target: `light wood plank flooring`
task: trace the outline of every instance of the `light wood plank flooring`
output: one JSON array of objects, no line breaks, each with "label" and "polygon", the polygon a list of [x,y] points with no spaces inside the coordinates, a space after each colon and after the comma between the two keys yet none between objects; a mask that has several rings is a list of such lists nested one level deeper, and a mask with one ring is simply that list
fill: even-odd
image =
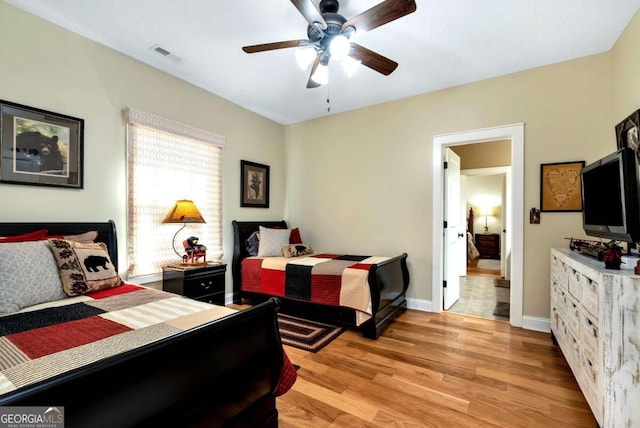
[{"label": "light wood plank flooring", "polygon": [[381,338],[376,341],[364,339],[358,331],[350,330],[316,354],[285,347],[293,363],[300,366],[297,382],[287,394],[277,399],[280,427],[595,427],[596,423],[559,349],[552,344],[548,334],[513,328],[507,323],[451,313],[436,314],[409,310],[391,323]]}]

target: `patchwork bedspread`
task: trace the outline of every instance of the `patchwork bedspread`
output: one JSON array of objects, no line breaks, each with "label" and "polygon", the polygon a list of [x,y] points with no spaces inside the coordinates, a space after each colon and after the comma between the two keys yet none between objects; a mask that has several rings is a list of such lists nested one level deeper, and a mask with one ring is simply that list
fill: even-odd
[{"label": "patchwork bedspread", "polygon": [[0,395],[96,361],[173,335],[191,328],[236,312],[234,309],[204,303],[161,291],[130,284],[120,286],[80,296],[35,306],[11,315],[0,317]]},{"label": "patchwork bedspread", "polygon": [[334,306],[348,307],[356,310],[356,323],[358,327],[372,317],[372,307],[368,276],[372,265],[391,259],[388,257],[372,256],[341,255],[320,253],[291,258],[279,257],[247,257],[242,262],[242,280],[241,287],[243,291],[252,292]]}]

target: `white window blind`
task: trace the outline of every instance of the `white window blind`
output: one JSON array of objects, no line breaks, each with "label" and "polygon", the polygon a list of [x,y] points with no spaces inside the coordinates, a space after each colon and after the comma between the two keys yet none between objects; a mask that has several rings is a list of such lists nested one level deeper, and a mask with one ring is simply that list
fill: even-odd
[{"label": "white window blind", "polygon": [[182,224],[163,224],[162,221],[178,199],[190,199],[195,203],[207,223],[201,224],[190,224],[176,236],[176,251],[184,255],[183,241],[190,236],[197,236],[200,244],[207,246],[206,257],[208,261],[220,260],[223,254],[222,245],[222,153],[225,143],[223,136],[193,127],[140,110],[129,108],[125,111],[127,122],[128,175],[128,237],[129,277],[138,277],[160,273],[163,265],[181,262],[172,247],[173,237]]}]

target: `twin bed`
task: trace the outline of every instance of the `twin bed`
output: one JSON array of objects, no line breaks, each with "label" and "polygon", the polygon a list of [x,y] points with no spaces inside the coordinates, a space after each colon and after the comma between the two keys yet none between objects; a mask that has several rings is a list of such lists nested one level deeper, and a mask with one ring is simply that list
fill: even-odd
[{"label": "twin bed", "polygon": [[[271,299],[241,311],[199,302],[169,293],[126,283],[97,291],[85,290],[74,296],[52,301],[42,297],[43,302],[11,313],[5,312],[0,318],[0,406],[42,406],[64,412],[66,426],[108,427],[147,426],[277,426],[276,396],[285,392],[295,380],[295,370],[283,350],[277,324],[278,299]],[[13,236],[43,230],[50,236],[56,236],[58,245],[67,244],[69,236],[79,236],[90,231],[98,232],[94,242],[106,242],[109,261],[88,267],[89,271],[107,272],[102,268],[118,262],[115,224],[111,221],[98,223],[0,223],[0,236]],[[0,243],[0,300],[21,302],[22,297],[6,294],[13,292],[15,272],[40,267],[21,251],[46,245],[41,242],[17,243]],[[85,250],[79,246],[65,256]],[[81,290],[76,276],[73,290]]]},{"label": "twin bed", "polygon": [[247,241],[261,228],[287,230],[286,221],[241,222],[233,220],[234,250],[232,264],[233,284],[233,301],[240,304],[243,299],[254,301],[263,301],[275,296],[282,301],[282,311],[307,318],[313,318],[338,325],[360,328],[364,337],[377,339],[390,321],[406,309],[406,292],[409,285],[409,276],[406,253],[391,257],[381,257],[320,253],[313,253],[292,257],[259,257],[250,255]]}]

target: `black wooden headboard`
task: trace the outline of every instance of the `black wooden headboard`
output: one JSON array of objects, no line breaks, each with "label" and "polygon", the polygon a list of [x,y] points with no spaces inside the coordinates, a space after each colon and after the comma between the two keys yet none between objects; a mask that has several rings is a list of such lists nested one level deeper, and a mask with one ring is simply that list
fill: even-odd
[{"label": "black wooden headboard", "polygon": [[0,236],[6,236],[17,235],[43,229],[48,230],[47,234],[54,236],[77,234],[92,231],[99,232],[95,242],[104,242],[107,246],[110,258],[117,272],[118,266],[117,239],[115,222],[112,220],[105,222],[75,222],[63,222],[41,223],[34,222],[24,223],[0,223]]},{"label": "black wooden headboard", "polygon": [[249,221],[245,222],[233,220],[232,223],[233,228],[234,244],[232,263],[233,289],[233,301],[239,304],[240,296],[241,274],[241,268],[242,260],[249,256],[246,247],[245,242],[253,232],[258,231],[260,226],[271,228],[287,228],[287,224],[284,220],[278,221]]}]

